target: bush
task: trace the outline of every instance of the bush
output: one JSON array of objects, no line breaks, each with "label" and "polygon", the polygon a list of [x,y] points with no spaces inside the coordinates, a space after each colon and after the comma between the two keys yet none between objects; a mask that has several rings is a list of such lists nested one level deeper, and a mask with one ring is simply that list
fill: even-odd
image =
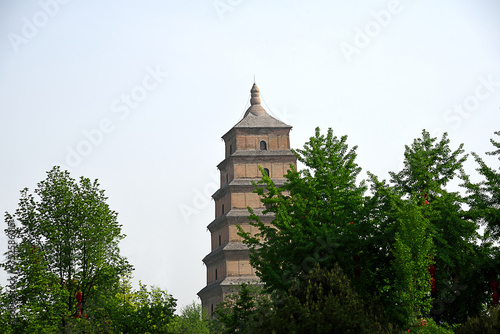
[{"label": "bush", "polygon": [[479,317],[471,318],[456,331],[457,334],[479,334],[477,333],[486,334],[495,334],[500,333],[500,311],[498,307],[492,307],[487,310],[483,315]]},{"label": "bush", "polygon": [[422,334],[452,334],[454,333],[453,329],[449,325],[445,323],[441,326],[437,324],[432,318],[425,318],[427,319],[422,319],[417,323],[412,326],[408,331],[408,332],[413,334],[417,333]]},{"label": "bush", "polygon": [[375,298],[364,300],[358,295],[351,285],[349,279],[338,265],[334,264],[331,270],[317,268],[308,273],[306,279],[302,281],[295,281],[290,290],[274,300],[274,306],[267,320],[269,327],[265,329],[270,332],[273,330],[277,333],[357,333],[391,333],[397,329],[387,321],[383,313],[378,307]]}]

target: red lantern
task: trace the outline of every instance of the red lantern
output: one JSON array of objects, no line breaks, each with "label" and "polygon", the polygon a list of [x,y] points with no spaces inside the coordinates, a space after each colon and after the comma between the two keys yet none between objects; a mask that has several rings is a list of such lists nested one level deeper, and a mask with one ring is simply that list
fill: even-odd
[{"label": "red lantern", "polygon": [[80,291],[76,293],[76,299],[79,304],[82,300],[82,294]]},{"label": "red lantern", "polygon": [[434,293],[436,289],[436,279],[433,277],[431,277],[431,293]]},{"label": "red lantern", "polygon": [[495,291],[492,295],[493,303],[494,306],[497,306],[499,301],[499,296],[498,292]]},{"label": "red lantern", "polygon": [[491,288],[492,286],[493,291],[497,291],[498,289],[499,283],[495,280],[494,279],[491,283]]},{"label": "red lantern", "polygon": [[432,277],[434,275],[436,270],[435,266],[431,264],[429,268],[429,272]]}]

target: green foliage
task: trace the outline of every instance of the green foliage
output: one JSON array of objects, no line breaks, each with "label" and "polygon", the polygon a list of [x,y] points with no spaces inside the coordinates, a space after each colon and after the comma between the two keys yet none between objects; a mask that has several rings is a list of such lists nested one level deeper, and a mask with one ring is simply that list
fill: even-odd
[{"label": "green foliage", "polygon": [[408,331],[409,333],[434,334],[453,334],[454,330],[453,329],[457,326],[450,326],[445,323],[443,325],[439,325],[431,318],[422,318],[416,321],[415,321]]},{"label": "green foliage", "polygon": [[[477,244],[478,215],[474,217],[463,209],[468,201],[459,193],[448,190],[449,185],[459,174],[466,177],[461,167],[466,159],[462,145],[453,151],[446,133],[441,139],[433,138],[424,130],[421,137],[414,140],[411,146],[406,146],[404,166],[400,172],[390,172],[390,182],[378,181],[377,177],[370,174],[372,194],[365,197],[365,184],[355,181],[361,169],[355,162],[355,148],[348,149],[346,137],[336,138],[330,130],[325,137],[316,129],[315,135],[305,144],[304,149],[295,151],[297,158],[305,167],[301,172],[292,167],[286,175],[285,184],[278,188],[265,173],[255,189],[267,209],[262,213],[250,210],[252,225],[259,230],[255,236],[240,230],[240,234],[250,249],[250,259],[267,292],[279,295],[289,290],[296,280],[303,283],[312,267],[332,269],[332,263],[338,263],[362,298],[377,296],[391,320],[402,326],[407,325],[423,316],[431,315],[440,322],[460,323],[471,316],[477,315],[488,300],[484,287],[488,284],[487,271],[495,266],[493,255],[498,253],[498,248],[491,243]],[[435,264],[436,291],[431,295],[429,265]],[[269,214],[273,217],[270,224],[261,217]],[[498,203],[486,202],[482,205],[497,207]],[[500,198],[492,195],[489,188],[489,198]]]},{"label": "green foliage", "polygon": [[273,299],[273,304],[261,327],[259,332],[278,333],[389,333],[397,329],[386,321],[382,311],[378,308],[376,299],[372,298],[367,302],[357,294],[351,285],[349,279],[338,265],[334,265],[331,270],[316,268],[309,272],[305,281],[295,281],[287,292]]},{"label": "green foliage", "polygon": [[333,265],[331,270],[322,269],[318,267],[307,273],[305,280],[295,280],[291,285],[290,289],[280,294],[267,294],[262,290],[247,284],[241,286],[238,293],[230,296],[228,300],[218,306],[215,312],[215,317],[212,321],[212,333],[364,333],[391,333],[398,329],[386,321],[382,310],[378,308],[376,298],[371,298],[369,302],[365,302],[354,290],[349,279],[338,265]]},{"label": "green foliage", "polygon": [[[411,146],[406,146],[405,153],[404,168],[398,173],[391,172],[391,183],[387,185],[383,182],[379,182],[372,176],[374,196],[381,203],[371,204],[377,210],[373,210],[374,220],[382,222],[384,228],[380,230],[378,240],[391,240],[391,235],[396,236],[396,232],[400,233],[401,226],[393,203],[395,198],[388,193],[394,194],[401,199],[410,200],[417,204],[419,199],[425,203],[425,212],[421,218],[422,224],[427,224],[434,244],[434,252],[436,288],[431,315],[442,321],[453,323],[463,322],[467,317],[478,313],[485,301],[484,295],[476,293],[482,283],[477,278],[486,259],[482,257],[484,253],[476,243],[478,225],[474,220],[468,219],[463,207],[467,201],[457,192],[447,191],[447,185],[459,175],[466,157],[463,153],[463,145],[452,151],[446,133],[440,140],[433,138],[424,130],[421,138],[416,138]],[[383,287],[382,280],[376,280],[378,286]],[[385,298],[387,308],[391,298]],[[385,188],[392,188],[391,193]],[[390,286],[381,289],[389,290]]]},{"label": "green foliage", "polygon": [[[21,198],[15,214],[6,213],[5,217],[8,227],[5,231],[12,243],[2,267],[11,273],[9,307],[16,311],[12,314],[13,326],[37,332],[45,331],[54,333],[59,330],[64,331],[77,316],[92,315],[97,311],[90,306],[95,306],[97,301],[104,301],[117,286],[120,275],[131,270],[131,266],[119,253],[118,242],[124,237],[121,233],[121,228],[116,219],[117,214],[108,207],[104,191],[99,189],[99,184],[82,177],[78,182],[71,178],[68,172],[55,167],[47,173],[47,178],[39,183],[33,194],[29,193],[28,189],[21,190]],[[79,291],[82,295],[81,305],[77,308],[76,295]]]},{"label": "green foliage", "polygon": [[244,283],[235,288],[236,292],[226,297],[225,301],[219,304],[214,312],[215,316],[211,323],[211,332],[227,334],[238,332],[239,333],[253,333],[262,319],[262,314],[267,311],[269,303],[268,297],[262,293],[261,287],[253,285],[249,283]]},{"label": "green foliage", "polygon": [[93,308],[95,312],[85,320],[89,320],[93,325],[92,329],[99,329],[109,331],[115,333],[167,333],[169,324],[173,321],[176,304],[176,299],[165,291],[153,286],[149,288],[145,285],[139,282],[139,290],[135,291],[132,287],[131,281],[133,277],[128,273],[122,276],[119,287],[111,292],[105,301],[97,301]]},{"label": "green foliage", "polygon": [[[485,237],[485,241],[489,241],[493,239],[499,240],[500,236],[500,172],[488,166],[478,154],[472,153],[479,166],[477,170],[484,180],[476,184],[471,182],[465,173],[463,176],[464,183],[468,190],[469,195],[468,202],[471,207],[470,213],[471,217],[478,220],[482,223],[486,225]],[[500,143],[490,139],[496,150],[485,153],[489,155],[497,156],[500,161]],[[500,130],[494,133],[500,136]]]},{"label": "green foliage", "polygon": [[7,307],[11,309],[11,323],[14,333],[23,330],[34,332],[48,333],[57,331],[62,324],[71,315],[67,308],[68,291],[60,285],[57,276],[52,273],[47,271],[47,263],[44,259],[43,254],[38,248],[29,246],[23,242],[16,249],[16,255],[19,260],[11,267],[17,275],[14,277],[18,278],[9,285],[9,295],[7,301]]},{"label": "green foliage", "polygon": [[408,326],[429,312],[431,304],[430,293],[430,275],[428,270],[432,262],[432,254],[434,249],[431,229],[429,219],[429,207],[420,193],[416,194],[404,195],[395,187],[379,181],[374,175],[370,174],[374,196],[369,205],[372,207],[371,218],[373,225],[372,232],[366,243],[381,262],[369,268],[373,275],[372,285],[377,288],[375,293],[381,298],[384,307],[392,320],[403,326]]},{"label": "green foliage", "polygon": [[139,282],[140,288],[135,295],[135,313],[131,321],[135,329],[139,333],[162,333],[167,331],[167,327],[169,323],[173,318],[176,305],[176,300],[165,291],[163,291],[156,287],[151,287],[151,291],[148,291],[146,286],[140,283]]},{"label": "green foliage", "polygon": [[479,333],[484,334],[495,334],[500,333],[500,309],[497,307],[492,307],[479,316],[471,318],[465,323],[456,330],[456,334],[475,334]]},{"label": "green foliage", "polygon": [[294,279],[303,277],[318,264],[327,267],[337,261],[350,275],[354,275],[354,265],[351,257],[361,248],[358,230],[362,225],[365,215],[363,194],[366,189],[363,183],[357,186],[356,179],[361,170],[355,162],[356,154],[356,147],[349,149],[346,135],[338,139],[330,128],[326,136],[321,134],[317,128],[315,135],[304,145],[304,149],[295,151],[298,161],[304,164],[305,168],[299,172],[292,166],[285,176],[286,183],[278,188],[263,171],[263,178],[259,183],[265,185],[265,189],[256,186],[256,191],[262,198],[262,202],[268,209],[263,213],[275,215],[270,225],[261,221],[261,216],[251,210],[251,224],[257,228],[259,233],[253,236],[240,230],[240,234],[251,250],[250,257],[251,264],[256,268],[257,274],[265,283],[268,291],[285,291],[289,289]]},{"label": "green foliage", "polygon": [[9,334],[13,333],[13,330],[11,324],[11,311],[9,307],[9,300],[8,293],[0,284],[0,333]]},{"label": "green foliage", "polygon": [[192,304],[184,307],[181,311],[181,315],[174,318],[172,322],[168,326],[168,333],[179,334],[209,334],[210,332],[209,319],[206,310],[202,308],[201,304],[196,304],[194,301]]},{"label": "green foliage", "polygon": [[394,303],[396,306],[394,310],[399,317],[400,322],[408,324],[413,322],[424,314],[428,314],[431,305],[430,290],[430,281],[431,277],[428,270],[432,262],[433,241],[429,231],[429,222],[425,217],[425,213],[426,205],[422,208],[421,204],[414,201],[408,203],[400,208],[399,228],[395,235],[394,253],[394,259],[393,263],[395,275],[394,290]]}]

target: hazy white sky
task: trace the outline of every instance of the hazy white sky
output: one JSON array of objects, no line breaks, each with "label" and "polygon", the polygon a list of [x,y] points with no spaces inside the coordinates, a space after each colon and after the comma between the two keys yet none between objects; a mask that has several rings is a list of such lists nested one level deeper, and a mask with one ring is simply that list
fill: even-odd
[{"label": "hazy white sky", "polygon": [[[0,168],[0,211],[15,211],[22,187],[33,189],[55,163],[67,168],[76,179],[80,175],[99,180],[108,195],[111,208],[117,211],[126,237],[120,248],[136,269],[133,276],[145,283],[167,289],[183,306],[197,299],[196,293],[206,285],[206,274],[202,259],[210,250],[210,238],[206,227],[214,218],[214,204],[209,196],[217,189],[217,164],[223,159],[224,147],[220,137],[241,119],[248,104],[254,74],[269,113],[292,126],[291,141],[293,148],[300,148],[318,125],[324,130],[331,126],[337,135],[348,134],[350,145],[358,145],[358,164],[383,178],[400,168],[404,149],[424,128],[435,134],[449,132],[454,148],[464,141],[466,150],[482,154],[492,148],[488,141],[500,127],[500,4],[497,0],[387,1],[298,1],[194,0],[190,1],[4,0],[0,2]],[[7,238],[0,236],[0,252],[6,251]],[[467,171],[472,174],[476,165],[467,163]],[[0,284],[6,284],[6,274],[1,272]]]}]

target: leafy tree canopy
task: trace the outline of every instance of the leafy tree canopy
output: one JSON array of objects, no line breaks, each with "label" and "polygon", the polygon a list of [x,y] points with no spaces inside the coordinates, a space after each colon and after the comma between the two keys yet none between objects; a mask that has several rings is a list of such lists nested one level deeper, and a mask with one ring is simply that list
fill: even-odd
[{"label": "leafy tree canopy", "polygon": [[69,318],[91,316],[95,309],[90,309],[87,305],[96,305],[105,300],[107,295],[117,287],[120,276],[133,268],[119,252],[118,243],[124,236],[121,232],[121,227],[117,221],[117,214],[109,208],[103,190],[99,189],[99,183],[82,177],[79,181],[72,179],[67,171],[61,171],[59,167],[55,167],[47,173],[47,178],[39,183],[33,194],[27,189],[22,190],[18,208],[14,214],[6,213],[5,218],[8,226],[5,231],[14,242],[6,255],[7,261],[1,265],[11,274],[9,289],[9,304],[13,312],[14,325],[23,328],[37,326],[53,333],[56,329],[66,328]]},{"label": "leafy tree canopy", "polygon": [[257,187],[256,191],[262,198],[262,202],[269,208],[264,212],[275,216],[270,225],[263,223],[258,215],[251,211],[251,224],[259,229],[259,233],[255,236],[239,231],[245,242],[253,251],[250,256],[251,263],[257,270],[257,275],[265,282],[267,291],[285,291],[289,289],[294,278],[303,276],[318,263],[328,266],[338,261],[343,268],[353,271],[352,257],[359,245],[357,227],[364,219],[364,194],[366,188],[363,182],[357,184],[357,177],[362,169],[355,163],[356,147],[350,148],[347,143],[347,136],[339,137],[333,135],[333,131],[329,129],[326,135],[322,135],[317,128],[315,135],[304,145],[304,149],[294,151],[299,161],[306,167],[298,172],[293,165],[285,176],[286,180],[285,184],[278,188],[264,172],[261,184],[265,184],[265,189]]}]

